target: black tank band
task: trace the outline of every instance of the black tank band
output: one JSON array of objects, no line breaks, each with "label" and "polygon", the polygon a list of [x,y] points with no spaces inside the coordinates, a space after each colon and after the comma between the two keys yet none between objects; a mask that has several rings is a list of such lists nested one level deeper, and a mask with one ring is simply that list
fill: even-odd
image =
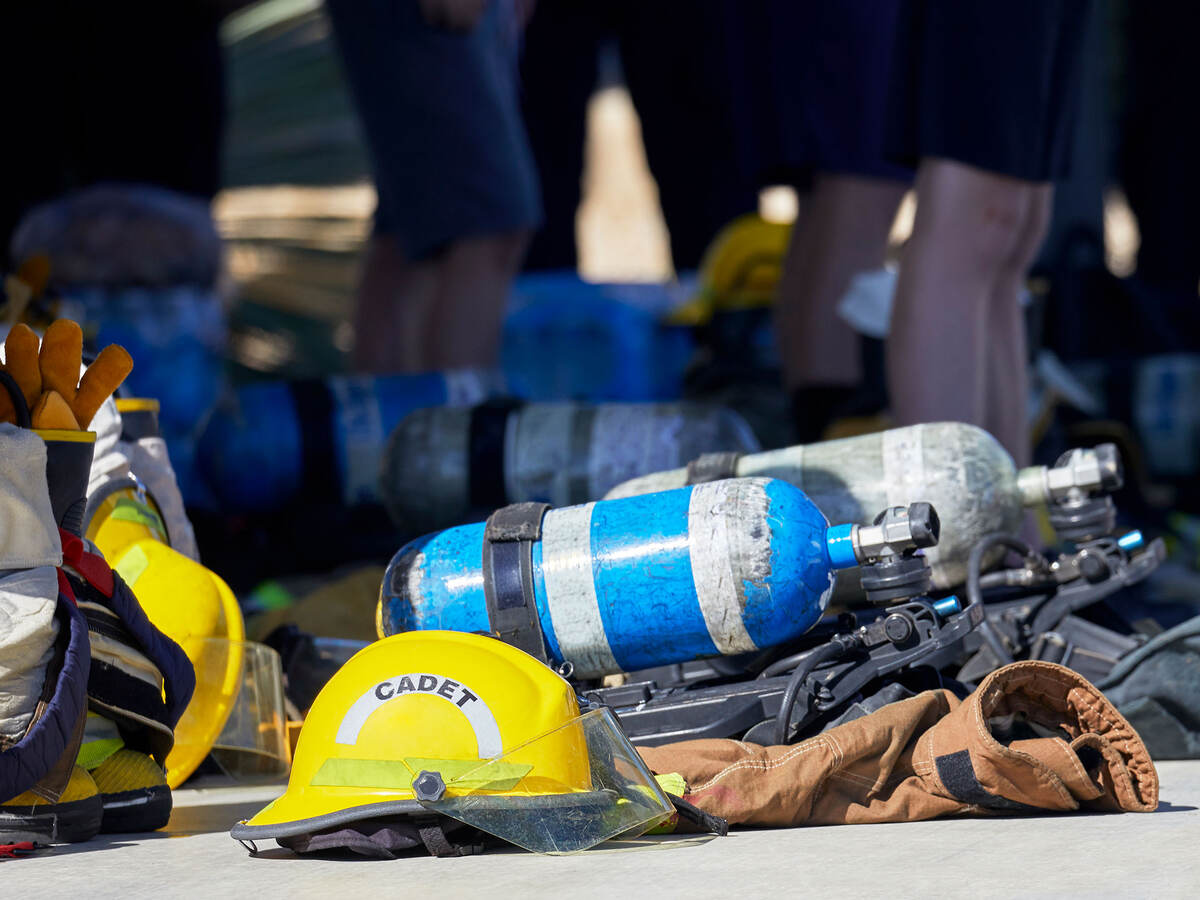
[{"label": "black tank band", "polygon": [[340,502],[342,490],[334,442],[334,398],[327,383],[319,379],[305,379],[292,382],[289,387],[295,409],[301,441],[301,469],[303,482],[308,500],[314,502]]},{"label": "black tank band", "polygon": [[541,523],[549,505],[542,503],[518,503],[496,510],[486,522],[483,545],[483,566],[484,590],[491,634],[547,663],[548,656],[534,598],[532,556],[532,544],[541,538]]},{"label": "black tank band", "polygon": [[122,427],[121,440],[132,443],[147,438],[161,437],[161,431],[158,421],[158,413],[151,409],[140,409],[136,410],[128,410],[120,413]]},{"label": "black tank band", "polygon": [[504,448],[507,423],[509,414],[523,405],[521,401],[510,398],[497,398],[471,408],[468,437],[468,499],[474,509],[494,509],[507,503],[504,473]]},{"label": "black tank band", "polygon": [[687,485],[692,485],[727,479],[736,476],[736,466],[742,455],[736,452],[718,452],[704,454],[687,464]]}]

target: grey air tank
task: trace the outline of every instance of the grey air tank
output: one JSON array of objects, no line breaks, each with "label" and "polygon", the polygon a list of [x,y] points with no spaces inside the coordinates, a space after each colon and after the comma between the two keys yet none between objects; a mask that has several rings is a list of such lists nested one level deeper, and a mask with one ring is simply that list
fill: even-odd
[{"label": "grey air tank", "polygon": [[[987,431],[969,424],[946,422],[903,427],[872,434],[739,456],[701,458],[685,467],[632,479],[608,492],[610,499],[666,490],[720,477],[762,476],[783,479],[801,488],[830,520],[868,524],[878,509],[924,501],[931,503],[941,515],[942,529],[938,544],[926,550],[935,588],[946,589],[964,582],[970,549],[980,538],[995,531],[1014,532],[1020,528],[1024,508],[1056,501],[1073,491],[1110,490],[1120,483],[1120,466],[1111,450],[1077,450],[1055,467],[1034,466],[1018,471],[1010,455]],[[834,601],[851,604],[860,599],[854,577],[840,578]]]},{"label": "grey air tank", "polygon": [[468,408],[431,408],[414,411],[400,422],[388,441],[380,476],[381,491],[390,514],[400,528],[414,534],[462,523],[510,503],[536,501],[565,507],[601,498],[611,488],[633,476],[681,465],[699,455],[715,451],[756,452],[760,446],[750,426],[736,413],[721,406],[694,403],[622,404],[545,403],[523,405],[515,401],[495,401]]}]

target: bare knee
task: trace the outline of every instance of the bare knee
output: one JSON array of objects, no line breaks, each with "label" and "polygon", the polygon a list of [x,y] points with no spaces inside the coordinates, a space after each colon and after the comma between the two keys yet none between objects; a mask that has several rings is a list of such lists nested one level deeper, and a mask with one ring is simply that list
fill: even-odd
[{"label": "bare knee", "polygon": [[948,160],[924,160],[919,173],[917,186],[918,208],[916,226],[925,231],[939,251],[960,254],[957,264],[989,277],[999,274],[1010,266],[1024,244],[1028,227],[1033,185],[1028,182],[986,171]]},{"label": "bare knee", "polygon": [[1026,240],[1028,201],[1027,193],[1020,186],[1003,184],[981,192],[973,207],[964,211],[963,227],[968,238],[967,246],[973,251],[975,262],[980,268],[993,273],[998,277],[1011,270]]}]

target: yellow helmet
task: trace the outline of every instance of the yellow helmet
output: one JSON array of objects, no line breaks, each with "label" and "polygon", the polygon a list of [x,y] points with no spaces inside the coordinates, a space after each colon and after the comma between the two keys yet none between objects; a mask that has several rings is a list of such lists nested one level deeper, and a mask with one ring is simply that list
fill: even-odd
[{"label": "yellow helmet", "polygon": [[[210,753],[232,776],[282,774],[287,764],[286,726],[283,709],[281,665],[276,653],[264,645],[246,641],[244,623],[235,595],[218,575],[159,541],[146,536],[122,546],[97,544],[134,593],[150,621],[184,649],[196,672],[196,686],[191,701],[175,728],[175,744],[166,759],[166,778],[172,789],[181,785]],[[109,530],[102,523],[94,527],[101,538],[128,534],[127,521]],[[123,509],[131,521],[139,512],[127,498]]]},{"label": "yellow helmet", "polygon": [[[399,634],[369,645],[349,660],[319,693],[301,730],[286,793],[230,832],[238,840],[269,838],[300,852],[341,847],[377,855],[423,845],[437,856],[452,847],[444,833],[464,824],[536,852],[573,852],[622,834],[643,831],[670,815],[674,809],[606,708],[580,713],[575,693],[563,679],[533,657],[489,636],[426,630]],[[391,842],[364,850],[360,843],[385,830]],[[437,823],[437,838],[429,838],[429,820]]]},{"label": "yellow helmet", "polygon": [[716,312],[740,310],[769,306],[773,303],[792,229],[791,224],[768,221],[755,212],[738,217],[721,229],[707,248],[700,267],[698,292],[689,302],[672,313],[670,322],[681,325],[702,325],[707,323]]}]

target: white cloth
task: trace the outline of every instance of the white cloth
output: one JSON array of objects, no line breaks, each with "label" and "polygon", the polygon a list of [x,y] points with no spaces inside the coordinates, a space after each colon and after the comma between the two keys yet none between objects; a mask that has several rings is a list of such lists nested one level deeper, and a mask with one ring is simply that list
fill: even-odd
[{"label": "white cloth", "polygon": [[193,527],[187,515],[177,479],[171,464],[166,443],[162,437],[146,437],[133,442],[121,442],[120,447],[127,454],[132,472],[144,485],[157,504],[167,529],[170,544],[173,549],[197,562],[200,558]]},{"label": "white cloth", "polygon": [[90,429],[97,434],[92,465],[89,477],[88,496],[92,496],[100,488],[117,479],[128,479],[131,470],[129,458],[122,445],[121,439],[122,427],[121,418],[113,398],[109,397],[103,403],[90,424]]},{"label": "white cloth", "polygon": [[59,627],[54,615],[58,591],[56,567],[61,563],[61,544],[51,508],[46,478],[46,448],[43,440],[31,431],[0,423],[0,738],[16,741],[25,733],[41,694]]},{"label": "white cloth", "polygon": [[33,568],[39,566],[58,566],[61,562],[61,545],[51,505],[46,477],[47,452],[45,442],[35,432],[0,422],[0,570]]},{"label": "white cloth", "polygon": [[97,435],[96,446],[88,488],[89,497],[116,480],[128,479],[131,474],[141,482],[157,505],[162,515],[171,547],[199,563],[199,553],[193,528],[187,516],[175,473],[171,464],[166,443],[160,436],[130,441],[121,440],[122,422],[114,400],[110,397],[101,407],[90,425]]},{"label": "white cloth", "polygon": [[23,736],[29,725],[44,687],[48,667],[52,658],[58,633],[58,623],[54,616],[58,589],[56,568],[48,566],[0,572],[0,738],[15,742]]}]

